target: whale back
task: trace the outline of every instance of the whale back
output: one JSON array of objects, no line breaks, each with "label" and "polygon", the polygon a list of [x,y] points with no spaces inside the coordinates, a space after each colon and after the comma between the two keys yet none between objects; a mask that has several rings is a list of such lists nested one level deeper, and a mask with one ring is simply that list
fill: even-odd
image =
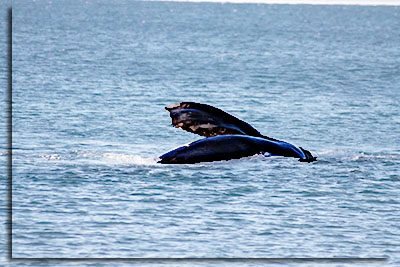
[{"label": "whale back", "polygon": [[201,139],[184,146],[175,149],[159,157],[160,158],[159,163],[168,164],[190,164],[204,162],[227,160],[235,159],[260,154],[268,153],[272,155],[297,158],[301,161],[310,162],[308,157],[304,154],[303,150],[289,143],[281,141],[274,141],[263,138],[256,137],[245,135],[221,135],[213,137]]}]

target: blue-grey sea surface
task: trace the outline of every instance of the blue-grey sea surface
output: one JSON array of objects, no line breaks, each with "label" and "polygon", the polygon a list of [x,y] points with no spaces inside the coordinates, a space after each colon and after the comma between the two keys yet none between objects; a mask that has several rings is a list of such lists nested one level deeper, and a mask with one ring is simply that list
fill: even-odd
[{"label": "blue-grey sea surface", "polygon": [[[13,131],[12,180],[12,256],[21,258],[186,257],[386,257],[392,265],[400,264],[400,7],[194,3],[119,1],[37,1],[13,1],[12,78]],[[318,162],[307,164],[292,158],[255,156],[236,160],[186,165],[162,165],[156,163],[158,156],[174,148],[202,138],[173,127],[164,106],[181,101],[193,101],[216,106],[249,123],[265,135],[304,147],[318,157]],[[7,156],[5,141],[1,156],[5,163]]]}]

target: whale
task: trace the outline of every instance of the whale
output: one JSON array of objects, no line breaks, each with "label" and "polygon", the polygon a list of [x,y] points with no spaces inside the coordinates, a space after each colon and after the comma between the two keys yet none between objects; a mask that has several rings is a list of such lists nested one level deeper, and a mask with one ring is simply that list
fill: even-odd
[{"label": "whale", "polygon": [[218,108],[205,104],[190,102],[181,102],[183,103],[173,104],[166,107],[165,108],[170,114],[172,121],[172,125],[176,127],[192,133],[207,137],[219,135],[240,134],[258,137],[262,137],[261,133],[247,123]]},{"label": "whale", "polygon": [[210,105],[192,102],[183,102],[170,105],[164,108],[170,113],[173,126],[204,137],[204,138],[183,146],[179,147],[160,156],[158,163],[165,164],[192,164],[197,163],[236,159],[252,156],[258,154],[265,154],[269,156],[280,156],[297,158],[301,162],[311,162],[316,161],[316,157],[312,156],[311,152],[284,141],[265,136],[249,124],[226,112]]},{"label": "whale", "polygon": [[184,146],[179,147],[160,156],[159,163],[168,164],[191,164],[195,163],[228,160],[251,156],[258,154],[268,154],[268,156],[281,156],[299,158],[299,161],[312,161],[305,151],[301,148],[299,148],[289,143],[281,141],[274,141],[258,137],[243,135],[219,135],[217,136],[201,139]]}]

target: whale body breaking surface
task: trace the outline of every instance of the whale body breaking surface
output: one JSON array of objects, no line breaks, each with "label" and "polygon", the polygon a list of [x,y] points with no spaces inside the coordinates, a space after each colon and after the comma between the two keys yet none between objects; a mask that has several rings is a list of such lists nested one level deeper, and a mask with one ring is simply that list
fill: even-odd
[{"label": "whale body breaking surface", "polygon": [[181,102],[181,103],[170,105],[164,108],[170,113],[172,121],[172,125],[177,128],[206,137],[197,141],[191,143],[177,148],[160,156],[158,163],[167,164],[191,164],[195,163],[228,160],[251,156],[258,154],[267,154],[271,156],[280,156],[297,158],[302,162],[312,162],[317,160],[309,151],[286,142],[271,138],[263,135],[249,124],[219,109],[209,105],[192,102]]}]

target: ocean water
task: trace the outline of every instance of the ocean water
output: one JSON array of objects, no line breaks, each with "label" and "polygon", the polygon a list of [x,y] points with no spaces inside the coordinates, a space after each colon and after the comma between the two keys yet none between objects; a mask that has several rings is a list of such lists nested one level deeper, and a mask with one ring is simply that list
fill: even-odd
[{"label": "ocean water", "polygon": [[[279,5],[158,2],[115,1],[36,1],[13,1],[13,99],[12,256],[21,258],[200,257],[387,257],[389,264],[400,265],[400,173],[400,7]],[[158,156],[176,147],[202,138],[173,127],[164,106],[181,101],[193,101],[216,106],[249,123],[265,135],[304,147],[318,157],[318,162],[307,164],[290,158],[257,156],[236,160],[188,165],[161,165],[156,163]],[[6,160],[6,151],[2,150],[2,159]]]}]

